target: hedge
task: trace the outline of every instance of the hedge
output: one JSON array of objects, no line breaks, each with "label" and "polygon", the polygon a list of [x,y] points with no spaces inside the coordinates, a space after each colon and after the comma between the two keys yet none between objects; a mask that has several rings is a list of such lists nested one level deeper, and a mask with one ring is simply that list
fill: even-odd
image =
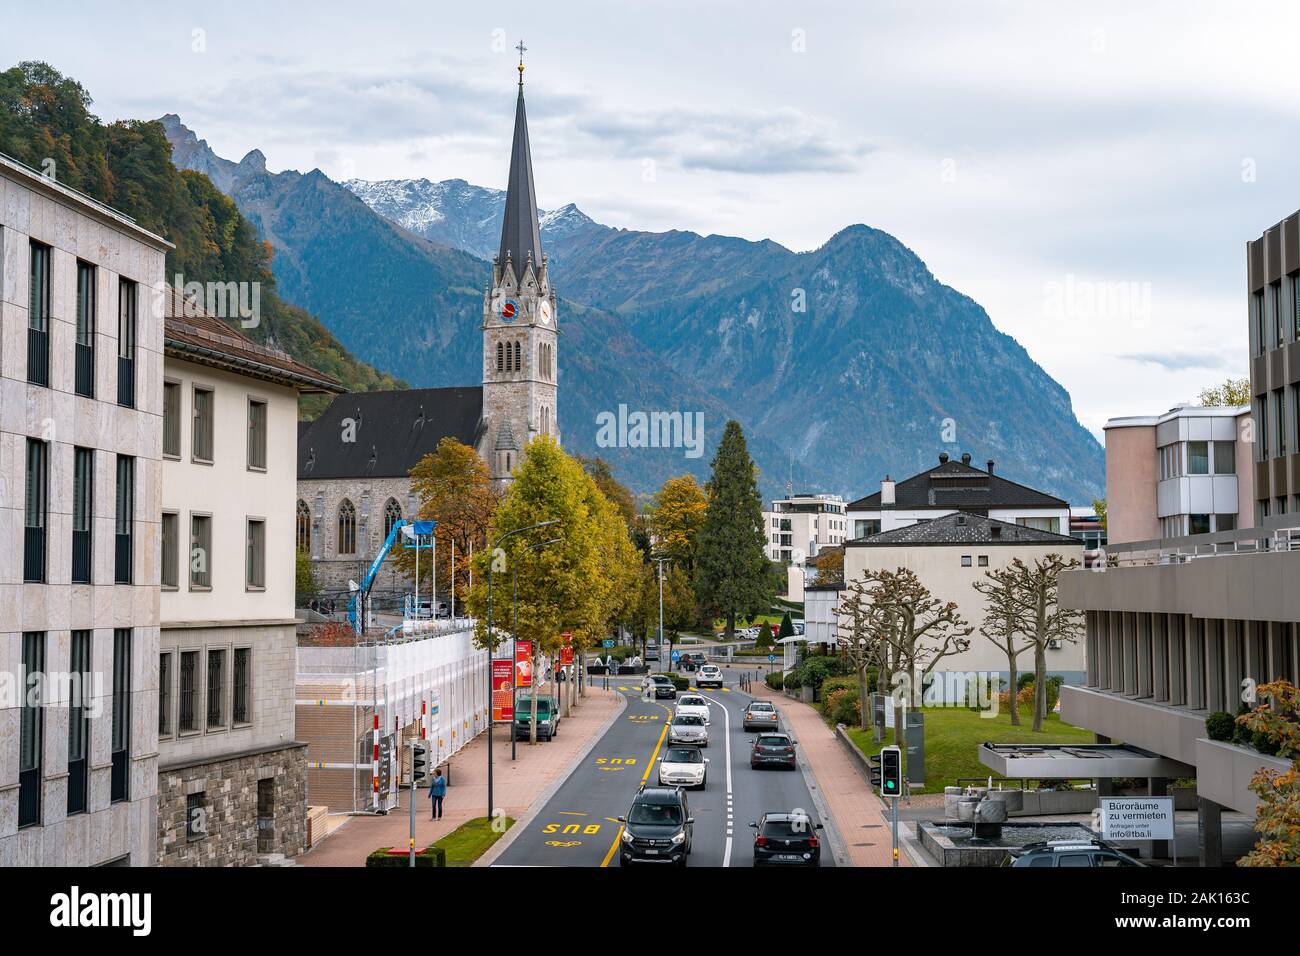
[{"label": "hedge", "polygon": [[765,678],[766,683],[772,690],[782,690],[784,679],[782,672],[778,671],[774,671],[767,674]]},{"label": "hedge", "polygon": [[690,684],[689,680],[685,677],[672,673],[657,673],[650,676],[661,676],[669,678],[678,692],[684,691],[688,689]]},{"label": "hedge", "polygon": [[[394,851],[393,847],[383,847],[372,852],[366,858],[365,867],[410,867],[409,850]],[[415,863],[416,868],[427,867],[446,867],[445,850],[441,847],[431,845],[416,852]]]}]

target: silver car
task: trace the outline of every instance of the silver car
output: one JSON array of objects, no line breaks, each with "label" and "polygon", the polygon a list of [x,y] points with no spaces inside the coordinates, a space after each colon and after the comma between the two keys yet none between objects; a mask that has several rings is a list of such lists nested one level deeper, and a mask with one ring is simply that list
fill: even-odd
[{"label": "silver car", "polygon": [[669,745],[678,744],[693,744],[703,747],[708,747],[708,728],[704,718],[697,714],[687,713],[681,713],[674,716],[668,730],[668,741]]}]

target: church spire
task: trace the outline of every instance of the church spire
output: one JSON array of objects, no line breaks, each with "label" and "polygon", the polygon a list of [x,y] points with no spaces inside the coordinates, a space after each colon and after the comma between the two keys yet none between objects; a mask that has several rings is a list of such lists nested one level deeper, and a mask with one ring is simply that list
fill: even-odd
[{"label": "church spire", "polygon": [[521,275],[530,256],[536,267],[540,266],[542,254],[523,91],[523,53],[527,49],[521,41],[517,48],[520,54],[519,69],[519,87],[499,257],[503,266],[508,252],[517,274]]}]

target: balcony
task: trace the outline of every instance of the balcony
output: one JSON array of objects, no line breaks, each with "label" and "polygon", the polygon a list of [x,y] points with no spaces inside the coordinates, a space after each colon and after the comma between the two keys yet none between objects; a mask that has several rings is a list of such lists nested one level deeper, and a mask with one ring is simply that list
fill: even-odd
[{"label": "balcony", "polygon": [[45,529],[41,527],[24,527],[24,549],[23,554],[24,582],[45,582],[45,560],[46,548]]},{"label": "balcony", "polygon": [[48,330],[28,327],[27,354],[27,378],[30,383],[42,386],[49,387],[49,361]]}]

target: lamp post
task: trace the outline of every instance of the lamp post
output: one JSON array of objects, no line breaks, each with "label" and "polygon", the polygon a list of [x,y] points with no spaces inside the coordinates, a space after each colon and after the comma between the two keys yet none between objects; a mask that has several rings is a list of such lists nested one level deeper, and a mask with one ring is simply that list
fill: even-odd
[{"label": "lamp post", "polygon": [[[663,662],[662,657],[664,653],[663,614],[663,568],[664,562],[669,561],[669,556],[661,555],[651,555],[651,560],[657,563],[658,567],[658,612],[659,618],[657,639],[661,658],[661,665]],[[666,672],[671,673],[673,669],[671,660],[669,658]]]},{"label": "lamp post", "polygon": [[553,519],[509,531],[501,535],[489,548],[487,603],[488,620],[487,639],[489,658],[487,670],[488,685],[487,758],[487,818],[490,823],[493,817],[493,724],[491,717],[492,661],[495,653],[493,623],[493,568],[495,551],[506,539],[523,532],[559,523],[559,519]]},{"label": "lamp post", "polygon": [[[512,708],[511,743],[511,758],[513,762],[516,758],[517,748],[516,732],[514,723],[515,713],[517,706],[517,663],[512,661]],[[512,588],[513,592],[512,601],[512,647],[517,641],[517,573],[519,561],[512,562]],[[563,538],[554,538],[547,541],[532,545],[524,549],[525,553],[560,542]]]}]

